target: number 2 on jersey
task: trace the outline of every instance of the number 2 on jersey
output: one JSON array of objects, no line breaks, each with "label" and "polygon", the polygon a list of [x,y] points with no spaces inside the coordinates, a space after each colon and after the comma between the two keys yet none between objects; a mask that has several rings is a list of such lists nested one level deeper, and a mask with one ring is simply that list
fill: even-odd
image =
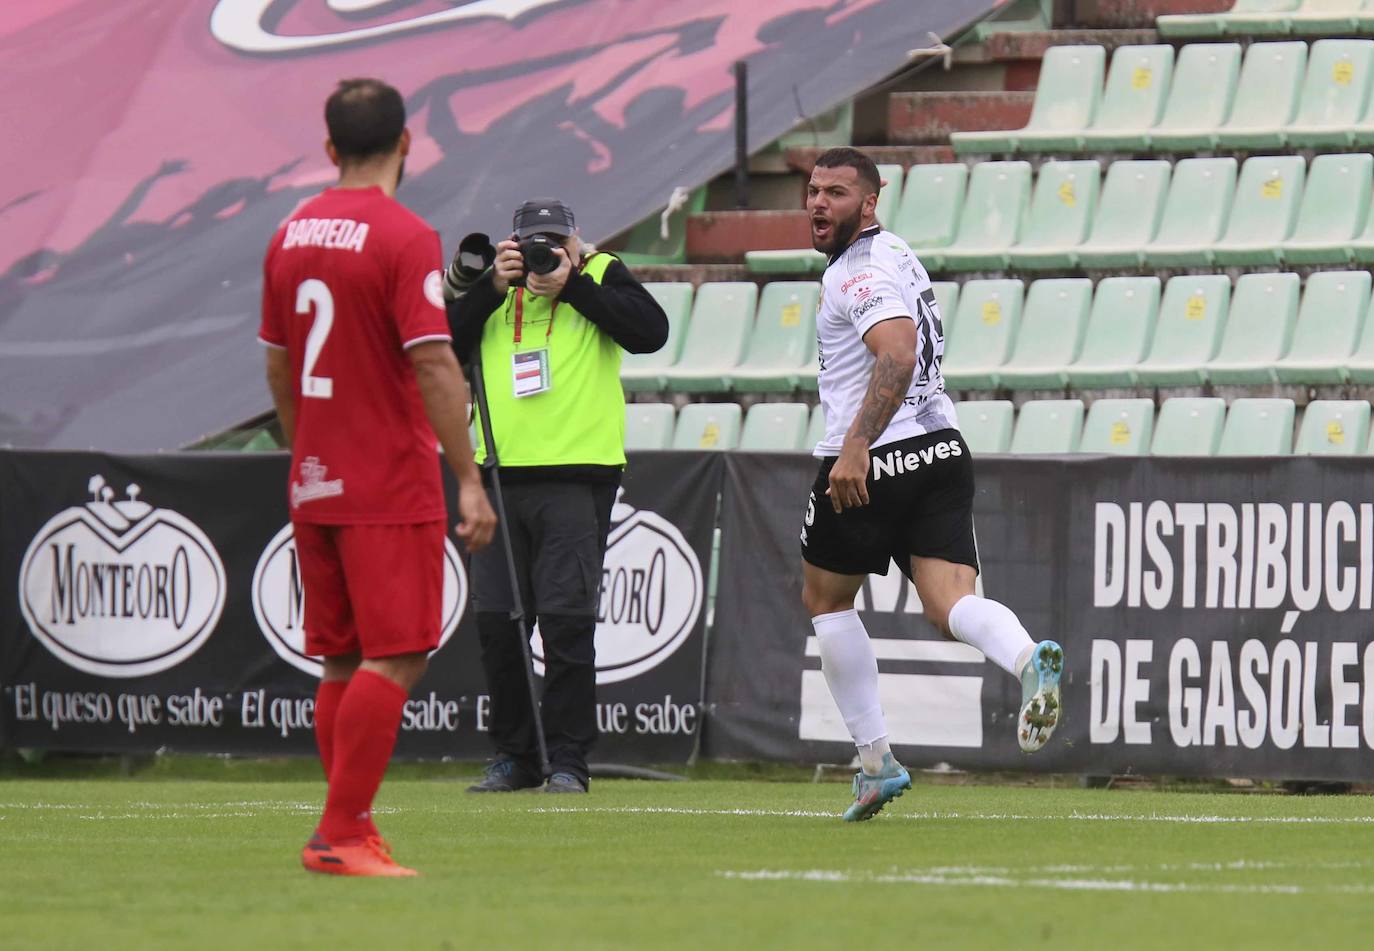
[{"label": "number 2 on jersey", "polygon": [[301,393],[304,398],[331,399],[333,394],[333,382],[331,377],[311,375],[331,329],[334,317],[334,303],[328,286],[321,280],[312,278],[304,281],[299,285],[296,300],[296,313],[308,316],[313,305],[315,317],[306,341],[301,382]]}]

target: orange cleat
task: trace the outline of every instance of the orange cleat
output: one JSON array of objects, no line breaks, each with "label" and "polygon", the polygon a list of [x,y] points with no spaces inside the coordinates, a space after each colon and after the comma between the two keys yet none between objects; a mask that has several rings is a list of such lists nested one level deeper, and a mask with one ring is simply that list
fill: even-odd
[{"label": "orange cleat", "polygon": [[391,858],[389,844],[378,835],[343,843],[328,843],[316,833],[302,850],[302,865],[309,871],[326,874],[351,876],[386,877],[413,877],[419,874],[416,870],[400,866]]}]

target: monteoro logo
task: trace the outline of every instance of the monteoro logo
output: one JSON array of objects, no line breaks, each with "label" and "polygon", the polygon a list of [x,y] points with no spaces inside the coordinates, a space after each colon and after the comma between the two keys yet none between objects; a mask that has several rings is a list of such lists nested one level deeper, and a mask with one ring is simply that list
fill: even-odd
[{"label": "monteoro logo", "polygon": [[[299,670],[314,677],[321,677],[323,670],[319,658],[306,653],[304,622],[305,598],[292,526],[288,523],[269,542],[258,561],[252,583],[252,605],[260,630],[278,656]],[[445,551],[440,648],[452,636],[462,617],[467,600],[467,579],[456,548],[446,538]]]},{"label": "monteoro logo", "polygon": [[[612,525],[604,561],[597,609],[596,652],[596,682],[601,685],[627,680],[655,668],[677,651],[692,633],[703,605],[704,586],[701,567],[695,553],[674,523],[650,511],[636,509],[618,500],[612,511]],[[536,625],[531,641],[536,674],[544,675],[543,645]]]},{"label": "monteoro logo", "polygon": [[195,653],[214,630],[224,606],[227,579],[219,554],[201,529],[179,513],[143,502],[139,485],[127,485],[125,501],[113,501],[116,493],[99,474],[89,481],[90,501],[61,511],[42,526],[29,545],[20,567],[20,609],[34,637],[64,662],[87,673],[111,677],[136,677],[167,670]]}]

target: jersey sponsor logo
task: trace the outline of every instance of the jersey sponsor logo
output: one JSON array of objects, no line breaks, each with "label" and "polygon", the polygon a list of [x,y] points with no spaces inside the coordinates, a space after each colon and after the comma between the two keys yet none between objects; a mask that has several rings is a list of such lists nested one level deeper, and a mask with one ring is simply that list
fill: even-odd
[{"label": "jersey sponsor logo", "polygon": [[875,275],[871,272],[863,272],[842,283],[840,290],[842,294],[846,293],[854,286],[862,281],[872,279]]},{"label": "jersey sponsor logo", "polygon": [[[305,653],[304,607],[305,598],[292,526],[288,524],[271,539],[259,558],[252,579],[252,605],[260,631],[278,657],[310,676],[321,677],[323,669],[319,658]],[[451,541],[445,538],[445,550],[440,645],[440,650],[457,629],[465,610],[468,590],[467,578],[458,553]]]},{"label": "jersey sponsor logo", "polygon": [[923,465],[928,466],[935,462],[964,455],[959,439],[943,440],[922,449],[903,452],[900,448],[891,450],[884,455],[873,455],[873,481],[877,482],[885,476],[890,477],[907,474],[915,471]]},{"label": "jersey sponsor logo", "polygon": [[369,231],[369,224],[351,219],[333,218],[301,218],[288,221],[282,243],[282,250],[290,250],[297,247],[320,247],[330,249],[350,250],[359,253],[363,251]]},{"label": "jersey sponsor logo", "polygon": [[[704,594],[703,573],[696,554],[674,523],[651,511],[635,509],[619,499],[612,510],[612,524],[604,561],[597,609],[596,652],[596,683],[605,684],[628,680],[661,665],[690,638],[700,613]],[[537,625],[530,640],[537,674],[544,676],[543,647]]]},{"label": "jersey sponsor logo", "polygon": [[884,302],[885,298],[880,295],[868,298],[858,305],[853,312],[853,318],[856,319],[860,318],[876,307]]},{"label": "jersey sponsor logo", "polygon": [[302,504],[319,499],[342,496],[344,492],[344,479],[325,480],[328,466],[321,465],[317,456],[309,456],[302,460],[299,467],[302,479],[298,482],[293,480],[290,487],[292,508],[299,508]]},{"label": "jersey sponsor logo", "polygon": [[442,280],[439,270],[435,269],[428,273],[424,280],[423,288],[426,299],[437,308],[445,309]]},{"label": "jersey sponsor logo", "polygon": [[872,288],[867,286],[866,286],[859,289],[856,293],[854,299],[856,303],[861,303],[867,300],[872,295]]},{"label": "jersey sponsor logo", "polygon": [[124,678],[148,675],[171,668],[194,654],[212,633],[221,616],[226,594],[226,575],[220,556],[206,534],[182,514],[142,502],[138,484],[127,485],[125,501],[112,501],[116,492],[97,474],[87,484],[92,500],[60,511],[40,528],[25,552],[20,571],[20,610],[35,638],[63,662],[88,674]]}]

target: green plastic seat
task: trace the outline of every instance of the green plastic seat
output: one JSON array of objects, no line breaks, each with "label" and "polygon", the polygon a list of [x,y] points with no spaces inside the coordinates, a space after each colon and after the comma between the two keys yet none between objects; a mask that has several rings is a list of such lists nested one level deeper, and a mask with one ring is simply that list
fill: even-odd
[{"label": "green plastic seat", "polygon": [[1067,384],[1067,367],[1078,358],[1093,299],[1093,285],[1089,279],[1045,279],[1034,282],[1027,293],[1021,322],[1013,352],[1006,364],[997,371],[998,384],[1011,389],[1056,389]]},{"label": "green plastic seat", "polygon": [[901,164],[877,164],[880,180],[887,182],[880,190],[875,212],[876,220],[887,230],[892,230],[903,192],[904,172]]},{"label": "green plastic seat", "polygon": [[1312,400],[1303,411],[1303,420],[1297,430],[1297,443],[1293,448],[1293,456],[1348,456],[1363,455],[1369,447],[1370,433],[1370,400]]},{"label": "green plastic seat", "polygon": [[1365,224],[1372,196],[1371,185],[1374,181],[1374,155],[1361,154],[1318,155],[1311,164],[1297,220],[1291,237],[1283,243],[1282,253],[1285,264],[1345,264],[1351,257],[1350,242]]},{"label": "green plastic seat", "polygon": [[1292,399],[1248,398],[1234,400],[1229,411],[1217,452],[1218,456],[1286,456],[1292,453],[1295,406]]},{"label": "green plastic seat", "polygon": [[1030,201],[1031,165],[1026,162],[1011,162],[983,162],[974,168],[960,218],[960,223],[954,246],[941,251],[942,269],[963,271],[1000,269],[1006,266],[1008,251],[1018,242]]},{"label": "green plastic seat", "polygon": [[1374,384],[1374,321],[1370,321],[1370,314],[1374,312],[1374,306],[1366,307],[1359,341],[1353,353],[1344,360],[1344,377],[1347,382],[1358,384]]},{"label": "green plastic seat", "polygon": [[850,145],[853,141],[854,110],[852,101],[847,101],[824,113],[805,118],[777,140],[777,148],[782,151],[792,148],[820,147],[824,148]]},{"label": "green plastic seat", "polygon": [[1216,354],[1225,325],[1231,294],[1231,282],[1225,275],[1185,275],[1172,278],[1166,286],[1149,355],[1135,369],[1136,380],[1147,386],[1177,386],[1200,385],[1206,381],[1206,366]]},{"label": "green plastic seat", "polygon": [[957,282],[947,281],[935,281],[932,285],[945,334],[949,335],[955,319],[960,291],[960,286]]},{"label": "green plastic seat", "polygon": [[942,369],[947,386],[952,389],[989,389],[997,386],[997,371],[1009,357],[1019,324],[1025,287],[1021,280],[969,280],[961,290],[954,334],[947,333]]},{"label": "green plastic seat", "polygon": [[826,255],[812,248],[753,250],[745,252],[745,266],[752,273],[772,275],[815,274],[823,272],[829,259]]},{"label": "green plastic seat", "polygon": [[1374,203],[1372,203],[1368,213],[1365,217],[1364,227],[1357,236],[1348,243],[1348,250],[1352,262],[1368,265],[1374,264]]},{"label": "green plastic seat", "polygon": [[1219,445],[1226,415],[1225,399],[1213,397],[1179,397],[1165,400],[1159,411],[1151,444],[1151,456],[1215,456]]},{"label": "green plastic seat", "polygon": [[1099,281],[1078,360],[1065,369],[1069,384],[1076,388],[1122,388],[1136,385],[1135,367],[1145,356],[1152,342],[1161,299],[1161,282],[1158,277],[1114,277]]},{"label": "green plastic seat", "polygon": [[679,360],[663,371],[666,388],[675,392],[724,392],[729,388],[730,375],[743,357],[753,323],[758,294],[757,286],[751,282],[704,283],[698,288]]},{"label": "green plastic seat", "polygon": [[789,282],[775,281],[765,285],[747,349],[742,361],[730,374],[732,389],[741,392],[773,392],[794,390],[800,385],[799,378],[816,351],[816,314],[821,286],[815,282]]},{"label": "green plastic seat", "polygon": [[1067,162],[1048,162],[1040,167],[1025,229],[1020,242],[1010,251],[1009,262],[1014,267],[1031,269],[1068,268],[1074,266],[1074,249],[1087,238],[1097,206],[1101,169],[1098,161],[1071,161]]},{"label": "green plastic seat", "polygon": [[1142,150],[1147,147],[1149,131],[1161,118],[1171,85],[1175,54],[1171,45],[1120,46],[1113,55],[1101,104],[1091,126],[1078,137],[1077,148],[1088,151]]},{"label": "green plastic seat", "polygon": [[625,450],[661,450],[669,448],[673,439],[675,422],[675,407],[670,403],[627,403],[626,409]]},{"label": "green plastic seat", "polygon": [[1010,449],[1014,424],[1014,406],[1009,400],[971,400],[955,402],[955,412],[959,429],[971,451],[976,454],[987,453],[1005,453]]},{"label": "green plastic seat", "polygon": [[663,347],[652,353],[624,355],[621,368],[622,385],[627,392],[662,391],[665,387],[664,371],[678,361],[691,313],[694,287],[688,282],[666,282],[662,283],[647,283],[643,285],[666,312],[669,324],[669,336]]},{"label": "green plastic seat", "polygon": [[1084,417],[1084,403],[1077,399],[1061,400],[1035,400],[1024,403],[1019,412],[1010,450],[1012,454],[1072,453],[1077,451],[1080,442]]},{"label": "green plastic seat", "polygon": [[1242,47],[1237,43],[1189,44],[1180,51],[1175,67],[1169,97],[1159,123],[1148,131],[1147,144],[1153,151],[1168,152],[1215,148],[1217,131],[1229,116],[1235,96],[1242,58]]},{"label": "green plastic seat", "polygon": [[1157,233],[1166,203],[1173,167],[1167,160],[1113,162],[1108,168],[1092,230],[1087,240],[1073,251],[1074,262],[1086,269],[1136,267],[1143,263],[1145,248]]},{"label": "green plastic seat", "polygon": [[900,202],[896,211],[894,223],[888,228],[908,242],[928,270],[938,270],[941,264],[939,250],[952,244],[957,232],[968,180],[968,166],[961,164],[913,165],[907,174]]},{"label": "green plastic seat", "polygon": [[1251,157],[1242,167],[1225,234],[1214,248],[1212,258],[1215,263],[1224,266],[1276,265],[1282,261],[1282,244],[1291,235],[1296,221],[1305,179],[1305,159],[1295,156]]},{"label": "green plastic seat", "polygon": [[1285,143],[1291,148],[1339,147],[1350,145],[1354,139],[1352,129],[1364,115],[1370,99],[1371,77],[1374,73],[1374,40],[1320,40],[1312,44],[1299,112],[1284,134]]},{"label": "green plastic seat", "polygon": [[1304,411],[1294,451],[1298,455],[1350,455],[1363,454],[1367,451],[1371,410],[1368,400],[1315,400],[1308,403]]},{"label": "green plastic seat", "polygon": [[688,217],[705,209],[707,190],[704,186],[691,191],[683,205],[668,216],[668,236],[663,235],[662,208],[635,226],[626,239],[625,249],[616,255],[629,266],[648,265],[677,264],[686,262],[686,229]]},{"label": "green plastic seat", "polygon": [[1164,15],[1156,18],[1156,26],[1161,36],[1182,38],[1220,36],[1228,33],[1239,35],[1287,32],[1287,24],[1282,15],[1297,9],[1300,0],[1237,0],[1231,10],[1223,13]]},{"label": "green plastic seat", "polygon": [[1335,35],[1357,32],[1362,0],[1302,0],[1299,9],[1286,15],[1290,33],[1294,35],[1315,36]]},{"label": "green plastic seat", "polygon": [[957,154],[1009,154],[1020,148],[1028,152],[1073,148],[1081,131],[1092,123],[1101,99],[1106,53],[1103,46],[1059,46],[1048,49],[1043,58],[1032,111],[1027,126],[1020,130],[951,133],[950,142]]},{"label": "green plastic seat", "polygon": [[804,448],[809,453],[824,439],[826,431],[826,423],[823,405],[818,403],[811,409],[808,426],[804,439]]},{"label": "green plastic seat", "polygon": [[1206,368],[1208,379],[1212,384],[1267,384],[1275,381],[1274,365],[1289,350],[1298,309],[1300,284],[1298,275],[1290,273],[1243,274],[1237,281],[1221,343],[1216,355]]},{"label": "green plastic seat", "polygon": [[1229,158],[1184,159],[1176,164],[1168,197],[1157,234],[1145,250],[1145,260],[1151,267],[1194,267],[1210,265],[1213,257],[1213,247],[1221,236],[1231,211],[1237,176],[1237,160]]},{"label": "green plastic seat", "polygon": [[1078,448],[1078,452],[1136,456],[1148,454],[1153,428],[1155,409],[1153,400],[1146,398],[1104,399],[1095,401],[1089,409]]},{"label": "green plastic seat", "polygon": [[741,425],[741,407],[736,403],[693,403],[683,407],[679,412],[671,448],[675,450],[733,450],[738,444]]},{"label": "green plastic seat", "polygon": [[1245,56],[1232,109],[1226,123],[1217,133],[1216,142],[1219,147],[1237,149],[1278,149],[1283,143],[1283,132],[1292,122],[1296,114],[1307,63],[1308,47],[1304,42],[1254,43]]},{"label": "green plastic seat", "polygon": [[1288,384],[1338,384],[1346,381],[1345,367],[1355,349],[1365,318],[1371,294],[1371,274],[1367,271],[1316,272],[1307,278],[1290,349],[1274,366],[1276,380]]},{"label": "green plastic seat", "polygon": [[809,407],[802,403],[758,403],[749,409],[745,417],[738,447],[741,451],[776,452],[797,452],[803,450],[810,412]]},{"label": "green plastic seat", "polygon": [[1367,35],[1374,33],[1374,0],[1363,0],[1358,10],[1353,16],[1355,28],[1360,34]]}]

